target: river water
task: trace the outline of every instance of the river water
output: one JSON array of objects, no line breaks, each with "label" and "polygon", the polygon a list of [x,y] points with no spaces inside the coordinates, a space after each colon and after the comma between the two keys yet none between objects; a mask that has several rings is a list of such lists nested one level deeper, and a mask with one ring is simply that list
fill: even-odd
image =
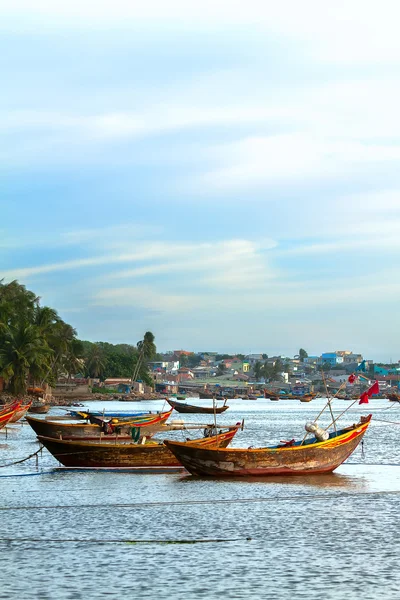
[{"label": "river water", "polygon": [[[59,600],[141,598],[167,598],[171,600],[236,598],[286,600],[290,598],[359,599],[400,599],[400,579],[397,556],[400,552],[399,523],[397,503],[400,496],[400,405],[373,399],[368,406],[355,405],[342,419],[343,426],[356,422],[362,414],[372,412],[374,417],[363,444],[334,474],[263,479],[225,480],[198,479],[184,473],[150,474],[109,471],[86,471],[61,469],[57,462],[45,449],[36,464],[34,459],[9,467],[3,466],[34,453],[38,447],[34,433],[27,424],[17,425],[0,434],[0,553],[0,599],[15,600],[38,598]],[[265,400],[248,401],[235,399],[229,402],[230,409],[218,417],[219,424],[232,424],[245,419],[245,430],[237,434],[232,446],[269,445],[284,439],[302,439],[305,422],[313,419],[325,402],[321,398],[306,404],[291,400],[276,402]],[[161,410],[163,402],[136,403],[108,402],[106,409]],[[337,414],[349,406],[348,402],[336,400],[333,408]],[[204,423],[204,415],[185,415],[185,420]],[[103,408],[102,403],[91,403],[91,407]]]}]

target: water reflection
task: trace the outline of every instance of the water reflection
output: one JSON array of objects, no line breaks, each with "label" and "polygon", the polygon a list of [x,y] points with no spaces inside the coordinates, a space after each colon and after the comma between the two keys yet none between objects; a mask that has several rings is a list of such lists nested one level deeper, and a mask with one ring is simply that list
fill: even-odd
[{"label": "water reflection", "polygon": [[264,477],[253,476],[236,478],[225,477],[222,479],[214,479],[207,477],[199,477],[188,474],[181,477],[179,481],[184,484],[192,485],[194,480],[211,481],[216,484],[232,483],[235,482],[239,486],[245,484],[261,484],[266,487],[281,486],[290,486],[299,488],[304,487],[313,487],[321,490],[335,488],[339,491],[365,491],[368,487],[368,480],[364,477],[359,475],[353,476],[336,473],[325,473],[327,474],[305,475],[280,475]]}]

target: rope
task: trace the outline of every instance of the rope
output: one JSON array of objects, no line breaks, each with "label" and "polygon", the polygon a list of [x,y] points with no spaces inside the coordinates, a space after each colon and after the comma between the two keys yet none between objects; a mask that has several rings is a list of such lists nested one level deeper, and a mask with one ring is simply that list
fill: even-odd
[{"label": "rope", "polygon": [[0,464],[0,468],[10,467],[11,466],[22,463],[28,460],[33,457],[37,456],[42,450],[43,446],[41,446],[36,452],[30,455],[23,459],[9,463],[1,465]]},{"label": "rope", "polygon": [[109,543],[113,544],[117,543],[136,544],[186,544],[209,543],[234,542],[239,541],[251,541],[252,537],[223,539],[219,538],[213,539],[196,539],[192,540],[188,539],[173,540],[153,539],[155,540],[147,539],[92,539],[94,538],[86,539],[77,539],[79,538],[63,539],[23,538],[17,538],[13,537],[11,538],[0,538],[0,542],[31,542],[54,543],[63,542],[82,543]]},{"label": "rope", "polygon": [[19,510],[73,509],[92,508],[100,509],[119,508],[142,508],[153,507],[176,506],[230,504],[257,503],[300,500],[319,499],[330,499],[375,496],[396,495],[400,494],[400,490],[394,491],[379,491],[331,494],[309,494],[294,496],[265,497],[257,498],[230,499],[212,500],[194,500],[154,502],[121,504],[110,504],[56,505],[24,506],[0,507],[0,511]]},{"label": "rope", "polygon": [[376,419],[378,418],[373,417],[373,421],[377,421],[385,423],[400,425],[400,422],[391,421],[380,419]]}]

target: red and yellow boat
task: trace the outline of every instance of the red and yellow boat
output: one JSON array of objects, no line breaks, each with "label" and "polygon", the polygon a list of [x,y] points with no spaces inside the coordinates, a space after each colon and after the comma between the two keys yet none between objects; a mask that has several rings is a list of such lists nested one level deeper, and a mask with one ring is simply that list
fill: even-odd
[{"label": "red and yellow boat", "polygon": [[15,415],[20,408],[22,403],[19,401],[17,401],[13,403],[5,406],[0,412],[0,429],[4,428],[11,420]]},{"label": "red and yellow boat", "polygon": [[181,464],[191,473],[198,476],[227,477],[267,476],[280,475],[298,475],[324,473],[332,472],[346,460],[358,446],[369,426],[372,415],[361,418],[360,422],[349,427],[330,433],[328,440],[320,441],[314,438],[297,442],[293,440],[276,446],[261,448],[207,448],[195,443],[190,444],[171,441],[163,442]]}]

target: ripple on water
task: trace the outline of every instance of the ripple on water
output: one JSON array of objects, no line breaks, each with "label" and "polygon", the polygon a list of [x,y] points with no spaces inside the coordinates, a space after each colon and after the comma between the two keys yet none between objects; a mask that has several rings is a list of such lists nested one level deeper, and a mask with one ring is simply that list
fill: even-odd
[{"label": "ripple on water", "polygon": [[[39,476],[0,478],[0,507],[13,509],[0,512],[2,561],[0,599],[15,600],[35,598],[57,600],[124,597],[188,599],[240,598],[286,600],[290,596],[309,600],[310,596],[328,599],[359,598],[374,600],[384,594],[386,599],[398,599],[400,595],[396,557],[399,551],[397,524],[397,500],[400,489],[400,452],[398,426],[375,421],[364,439],[365,460],[360,449],[333,475],[306,477],[212,481],[181,475],[153,475],[104,472],[76,472],[56,470],[57,462],[45,450],[39,459]],[[273,403],[267,401],[243,402],[236,400],[218,421],[232,424],[245,417],[245,428],[234,441],[235,446],[261,445],[303,435],[304,423],[314,417],[322,402],[301,405],[292,401]],[[7,464],[34,452],[37,446],[33,432],[25,425],[15,427],[6,439],[0,438],[1,465]],[[188,540],[218,538],[233,540],[221,543],[177,544],[108,542],[107,540]],[[400,422],[399,409],[387,410],[387,402],[379,401],[370,404],[375,417]],[[0,471],[0,475],[36,475],[35,462],[31,461]],[[366,411],[356,406],[345,423],[353,423]],[[194,415],[189,419],[199,422],[205,418]],[[36,507],[32,510],[15,510],[25,506]]]}]

